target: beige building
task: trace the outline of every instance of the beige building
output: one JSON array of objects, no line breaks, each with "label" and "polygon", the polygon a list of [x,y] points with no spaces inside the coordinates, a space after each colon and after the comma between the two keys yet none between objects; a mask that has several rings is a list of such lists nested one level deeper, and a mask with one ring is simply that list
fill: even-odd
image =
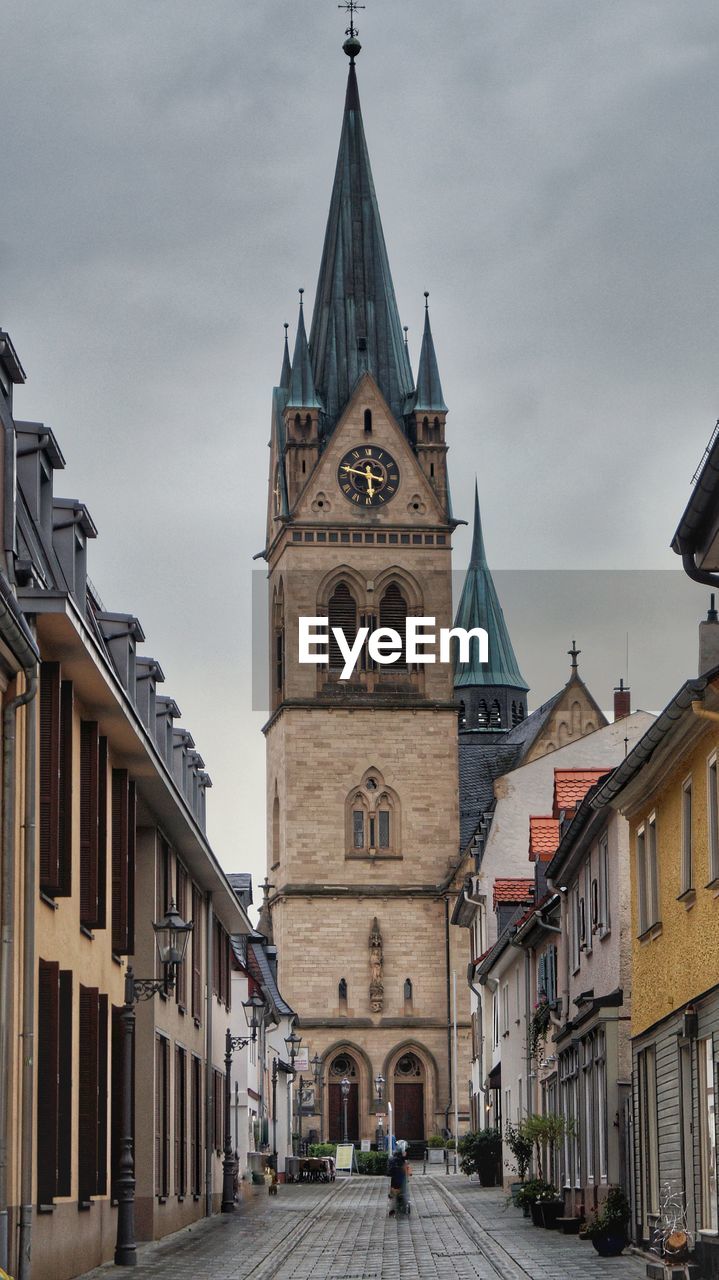
[{"label": "beige building", "polygon": [[40,667],[8,686],[6,698],[26,686],[29,699],[18,711],[11,753],[6,733],[3,859],[3,931],[13,946],[4,951],[0,1096],[4,1102],[0,1218],[1,1264],[21,1280],[64,1280],[113,1257],[117,1235],[124,1076],[121,1014],[129,965],[137,978],[160,978],[153,927],[173,902],[194,928],[176,987],[135,1005],[133,1103],[136,1240],[159,1237],[219,1209],[222,1183],[224,1036],[230,1009],[230,936],[249,932],[249,921],[206,840],[205,791],[211,783],[189,732],[173,726],[180,713],[172,699],[159,696],[160,665],[136,652],[145,635],[135,616],[106,611],[87,575],[87,543],[97,532],[84,505],[54,495],[54,476],[65,464],[52,431],[42,424],[15,421],[5,413],[6,454],[13,462],[12,575],[25,633],[35,635]]}]

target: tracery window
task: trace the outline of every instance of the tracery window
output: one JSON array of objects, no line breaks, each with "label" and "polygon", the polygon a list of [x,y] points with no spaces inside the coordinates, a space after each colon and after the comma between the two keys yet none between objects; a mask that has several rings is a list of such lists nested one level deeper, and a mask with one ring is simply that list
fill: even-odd
[{"label": "tracery window", "polygon": [[365,777],[360,785],[351,792],[347,799],[347,855],[391,855],[400,853],[399,801],[393,790],[385,786],[382,775],[373,769]]}]

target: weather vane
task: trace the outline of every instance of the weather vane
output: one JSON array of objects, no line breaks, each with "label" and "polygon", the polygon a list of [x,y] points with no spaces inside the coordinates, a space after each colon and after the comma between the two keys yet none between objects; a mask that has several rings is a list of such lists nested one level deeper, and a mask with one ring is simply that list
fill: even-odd
[{"label": "weather vane", "polygon": [[338,5],[338,9],[343,9],[350,14],[350,24],[345,33],[348,37],[353,38],[359,33],[354,25],[354,17],[356,10],[365,9],[365,5],[356,3],[355,0],[346,0],[346,2]]}]

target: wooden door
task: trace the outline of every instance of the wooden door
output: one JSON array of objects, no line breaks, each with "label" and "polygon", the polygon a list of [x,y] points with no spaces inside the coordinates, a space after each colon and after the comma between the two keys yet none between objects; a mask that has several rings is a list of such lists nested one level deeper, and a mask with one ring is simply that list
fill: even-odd
[{"label": "wooden door", "polygon": [[[329,1082],[329,1142],[342,1142],[344,1138],[343,1107],[340,1084]],[[347,1142],[359,1142],[359,1110],[358,1087],[357,1082],[351,1082],[347,1102]]]},{"label": "wooden door", "polygon": [[395,1082],[394,1089],[394,1132],[397,1138],[412,1142],[423,1140],[425,1136],[424,1125],[424,1088],[422,1083]]}]

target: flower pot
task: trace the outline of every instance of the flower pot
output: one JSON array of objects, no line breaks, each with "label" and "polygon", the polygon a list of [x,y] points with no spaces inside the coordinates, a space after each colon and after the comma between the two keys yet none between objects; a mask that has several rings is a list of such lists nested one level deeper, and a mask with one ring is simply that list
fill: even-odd
[{"label": "flower pot", "polygon": [[525,1203],[523,1206],[523,1215],[525,1218],[529,1218],[531,1214],[531,1206]]},{"label": "flower pot", "polygon": [[433,1165],[444,1164],[445,1160],[445,1148],[427,1148],[427,1160],[428,1164]]},{"label": "flower pot", "polygon": [[563,1200],[559,1199],[554,1199],[541,1202],[543,1222],[545,1229],[556,1229],[559,1216],[563,1213]]},{"label": "flower pot", "polygon": [[510,1185],[510,1192],[513,1204],[516,1206],[518,1202],[517,1198],[524,1184],[521,1182],[515,1182]]},{"label": "flower pot", "polygon": [[543,1226],[543,1207],[541,1201],[534,1201],[531,1206],[531,1215],[534,1226],[539,1227]]},{"label": "flower pot", "polygon": [[592,1244],[599,1255],[603,1257],[613,1257],[621,1254],[627,1243],[626,1233],[622,1231],[620,1232],[606,1232],[598,1236],[592,1236]]}]

